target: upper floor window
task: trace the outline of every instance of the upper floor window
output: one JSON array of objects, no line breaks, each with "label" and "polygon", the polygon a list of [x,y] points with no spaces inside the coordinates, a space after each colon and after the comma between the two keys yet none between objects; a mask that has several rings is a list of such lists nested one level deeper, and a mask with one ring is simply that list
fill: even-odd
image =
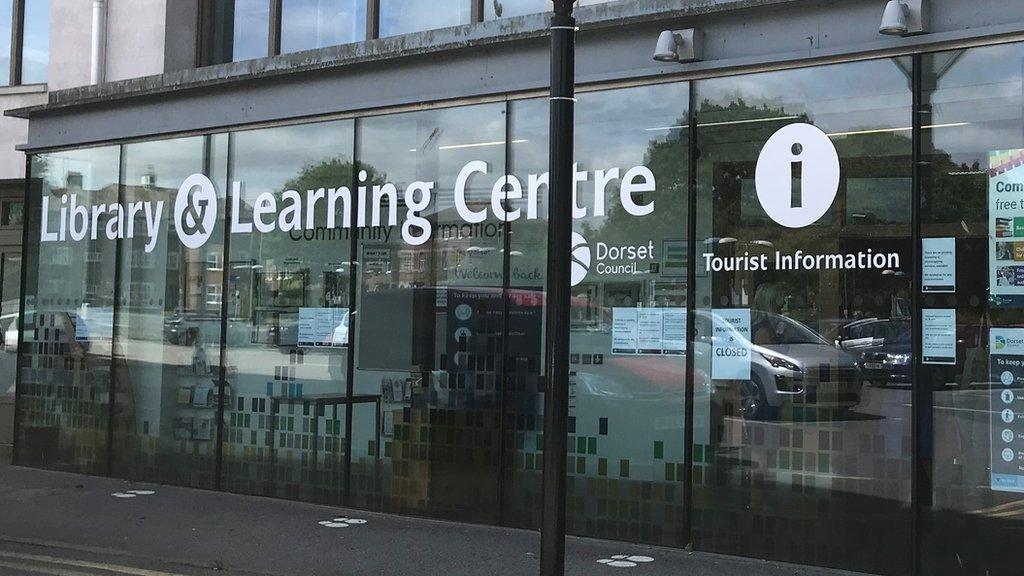
[{"label": "upper floor window", "polygon": [[281,52],[285,53],[355,42],[364,40],[366,36],[366,0],[283,0],[281,15]]},{"label": "upper floor window", "polygon": [[48,81],[50,22],[50,0],[0,0],[0,85],[13,85],[43,83]]},{"label": "upper floor window", "polygon": [[[206,64],[216,64],[244,60],[362,41],[371,38],[386,37],[501,18],[548,11],[552,9],[552,0],[212,0],[204,4],[205,37],[210,43],[204,50]],[[604,3],[610,0],[576,0],[576,6]]]},{"label": "upper floor window", "polygon": [[380,36],[384,37],[471,23],[472,0],[433,0],[426,2],[419,0],[380,0]]}]

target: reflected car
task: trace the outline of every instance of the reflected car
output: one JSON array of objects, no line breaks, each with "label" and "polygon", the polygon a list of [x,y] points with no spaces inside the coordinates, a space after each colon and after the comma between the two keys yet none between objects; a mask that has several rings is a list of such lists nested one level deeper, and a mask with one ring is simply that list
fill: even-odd
[{"label": "reflected car", "polygon": [[902,386],[909,385],[911,381],[912,349],[910,337],[911,323],[909,319],[886,319],[872,318],[851,323],[840,330],[838,346],[860,355],[859,365],[862,379],[873,386]]},{"label": "reflected car", "polygon": [[[731,335],[733,339],[746,342],[751,351],[750,379],[744,381],[716,380],[717,392],[737,399],[740,414],[744,419],[761,420],[774,418],[783,406],[809,406],[827,408],[848,409],[860,403],[863,388],[856,356],[831,344],[809,327],[788,317],[772,313],[763,313],[763,323],[772,327],[774,333],[755,344],[734,329]],[[714,320],[712,312],[698,311],[698,319],[709,328]],[[698,335],[697,346],[713,348],[713,338]]]}]

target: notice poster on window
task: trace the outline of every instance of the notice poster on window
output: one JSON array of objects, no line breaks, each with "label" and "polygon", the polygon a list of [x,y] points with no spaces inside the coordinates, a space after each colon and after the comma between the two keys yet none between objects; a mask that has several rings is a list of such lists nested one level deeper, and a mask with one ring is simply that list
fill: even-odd
[{"label": "notice poster on window", "polygon": [[612,355],[676,355],[685,353],[686,331],[686,310],[679,308],[651,308],[617,307],[613,309],[612,328]]},{"label": "notice poster on window", "polygon": [[684,354],[686,351],[687,333],[687,319],[686,310],[682,308],[662,308],[663,320],[663,330],[662,345],[664,354]]},{"label": "notice poster on window", "polygon": [[991,490],[1024,493],[1024,329],[992,328],[990,332],[991,370],[990,379],[992,386],[990,392],[991,473]]},{"label": "notice poster on window", "polygon": [[298,331],[298,347],[342,347],[348,344],[348,308],[299,308]]},{"label": "notice poster on window", "polygon": [[989,152],[989,234],[990,238],[989,261],[989,287],[995,306],[1015,306],[1024,305],[1024,149]]},{"label": "notice poster on window", "polygon": [[922,292],[941,293],[955,293],[956,275],[956,238],[922,238]]},{"label": "notice poster on window", "polygon": [[750,314],[750,309],[716,309],[712,312],[714,317],[712,343],[712,378],[728,380],[750,380],[751,343]]},{"label": "notice poster on window", "polygon": [[922,362],[926,364],[956,365],[956,309],[923,309],[922,314]]}]

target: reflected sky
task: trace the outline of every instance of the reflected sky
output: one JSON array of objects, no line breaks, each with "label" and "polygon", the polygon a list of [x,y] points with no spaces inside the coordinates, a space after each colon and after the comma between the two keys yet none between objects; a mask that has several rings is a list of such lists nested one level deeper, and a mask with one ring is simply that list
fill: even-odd
[{"label": "reflected sky", "polygon": [[22,84],[45,83],[48,79],[50,16],[50,0],[26,0],[24,10],[24,40],[22,60]]},{"label": "reflected sky", "polygon": [[268,52],[269,16],[269,2],[265,0],[235,0],[234,15],[233,61],[239,61],[267,56]]},{"label": "reflected sky", "polygon": [[284,0],[282,7],[282,24],[281,53],[286,53],[365,40],[366,8],[366,0]]},{"label": "reflected sky", "polygon": [[470,3],[464,0],[432,0],[428,2],[421,0],[380,0],[380,36],[385,37],[470,23]]},{"label": "reflected sky", "polygon": [[[553,4],[551,0],[485,0],[484,4],[485,12],[485,19],[489,20],[504,17],[509,17],[544,12],[553,11]],[[611,0],[577,0],[574,6],[579,7],[605,3]]]}]

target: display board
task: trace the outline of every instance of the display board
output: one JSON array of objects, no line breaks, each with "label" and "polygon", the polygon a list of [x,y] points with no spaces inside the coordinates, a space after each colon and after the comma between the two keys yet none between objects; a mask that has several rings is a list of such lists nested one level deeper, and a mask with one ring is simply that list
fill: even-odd
[{"label": "display board", "polygon": [[298,329],[298,347],[343,347],[348,344],[349,324],[349,310],[345,308],[312,308],[305,307],[299,308]]},{"label": "display board", "polygon": [[1024,404],[1024,333],[1024,328],[992,328],[990,332],[990,383],[991,488],[998,491],[1024,492]]},{"label": "display board", "polygon": [[993,304],[997,306],[1024,306],[1024,149],[993,151],[989,153],[989,286]]},{"label": "display board", "polygon": [[651,308],[617,307],[613,309],[612,326],[612,355],[679,355],[686,353],[686,310],[682,308]]}]

